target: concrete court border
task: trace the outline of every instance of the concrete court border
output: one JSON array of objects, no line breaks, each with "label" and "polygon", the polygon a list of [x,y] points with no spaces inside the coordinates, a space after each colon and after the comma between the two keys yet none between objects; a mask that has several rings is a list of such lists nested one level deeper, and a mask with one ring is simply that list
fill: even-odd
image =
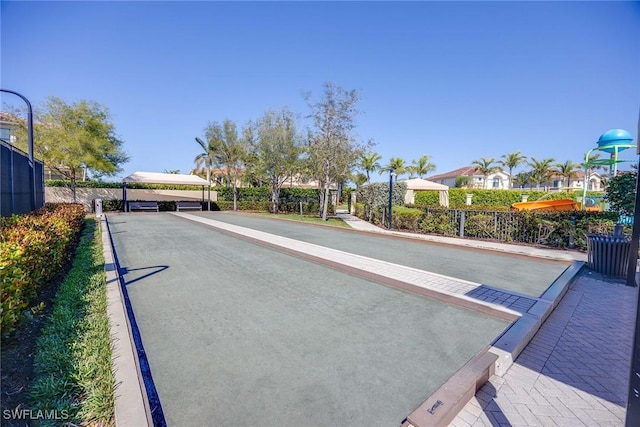
[{"label": "concrete court border", "polygon": [[581,261],[576,261],[568,268],[548,287],[534,307],[514,322],[486,348],[482,350],[431,395],[415,410],[406,419],[401,427],[446,427],[475,395],[478,390],[494,375],[502,376],[506,373],[518,356],[533,338],[542,325],[564,297],[569,287],[585,264]]},{"label": "concrete court border", "polygon": [[102,246],[105,263],[107,303],[107,310],[111,338],[112,364],[115,385],[114,390],[115,395],[114,414],[116,427],[130,427],[153,426],[152,417],[136,350],[130,321],[127,311],[121,284],[121,278],[116,261],[106,216],[100,218]]},{"label": "concrete court border", "polygon": [[[530,310],[520,316],[489,309],[485,314],[508,320],[515,320],[491,345],[481,351],[459,370],[415,410],[410,414],[402,425],[407,427],[446,426],[493,374],[503,375],[532,338],[565,294],[569,286],[585,262],[573,262],[547,289]],[[108,287],[108,306],[112,338],[114,375],[119,392],[115,396],[115,410],[116,426],[134,426],[153,425],[152,417],[135,346],[129,317],[127,313],[121,287],[121,277],[118,270],[106,216],[101,220],[103,248]],[[357,273],[356,269],[349,269],[342,265],[311,256],[292,249],[284,251],[281,246],[273,245],[226,230],[213,227],[228,234],[284,252],[320,263],[352,274]],[[386,279],[383,284],[433,298],[432,296],[408,287],[398,286],[403,282]],[[370,272],[365,278],[379,282],[382,280]],[[439,299],[460,306],[449,298]]]}]

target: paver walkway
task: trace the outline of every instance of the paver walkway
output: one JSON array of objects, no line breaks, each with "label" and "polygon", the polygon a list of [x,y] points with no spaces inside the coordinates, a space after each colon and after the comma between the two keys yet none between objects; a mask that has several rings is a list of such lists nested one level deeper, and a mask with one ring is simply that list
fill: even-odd
[{"label": "paver walkway", "polygon": [[564,298],[509,370],[503,377],[493,376],[451,423],[452,427],[488,426],[623,426],[625,417],[635,315],[637,289],[582,274],[571,286]]},{"label": "paver walkway", "polygon": [[485,285],[375,259],[330,248],[227,223],[186,213],[171,213],[174,215],[203,224],[276,247],[282,250],[304,254],[308,257],[317,259],[330,264],[384,283],[418,293],[427,292],[429,296],[473,309],[508,320],[513,320],[530,310],[539,299],[504,290],[490,287]]}]

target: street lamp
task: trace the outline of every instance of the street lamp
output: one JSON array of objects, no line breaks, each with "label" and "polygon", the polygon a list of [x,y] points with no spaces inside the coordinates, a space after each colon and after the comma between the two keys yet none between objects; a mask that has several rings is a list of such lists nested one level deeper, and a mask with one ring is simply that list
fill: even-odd
[{"label": "street lamp", "polygon": [[31,209],[32,211],[36,209],[36,189],[34,152],[33,131],[33,112],[31,104],[27,98],[21,94],[12,90],[0,89],[0,92],[6,92],[20,97],[27,105],[27,114],[28,148],[28,161],[31,168],[31,173],[29,178],[30,182],[31,201]]},{"label": "street lamp", "polygon": [[392,229],[392,198],[393,182],[393,178],[395,169],[391,168],[390,170],[389,177],[389,190],[388,211],[388,229]]}]

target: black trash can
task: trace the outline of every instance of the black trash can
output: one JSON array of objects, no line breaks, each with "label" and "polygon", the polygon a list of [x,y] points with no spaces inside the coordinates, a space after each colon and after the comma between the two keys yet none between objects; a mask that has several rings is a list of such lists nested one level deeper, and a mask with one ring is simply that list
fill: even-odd
[{"label": "black trash can", "polygon": [[619,234],[586,234],[587,240],[587,255],[588,267],[595,271],[611,277],[626,277],[627,273],[628,261],[631,241],[631,237]]}]

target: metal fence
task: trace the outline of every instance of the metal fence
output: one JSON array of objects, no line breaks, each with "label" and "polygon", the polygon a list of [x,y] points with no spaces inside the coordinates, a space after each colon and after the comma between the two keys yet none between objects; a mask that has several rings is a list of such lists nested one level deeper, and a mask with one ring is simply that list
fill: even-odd
[{"label": "metal fence", "polygon": [[532,222],[532,218],[513,211],[496,211],[449,209],[432,209],[426,208],[426,217],[421,224],[421,231],[461,237],[496,240],[508,242],[535,243],[547,243],[546,240],[556,227],[538,217]]},{"label": "metal fence", "polygon": [[[416,209],[394,213],[393,228],[412,232],[498,241],[509,243],[520,243],[587,250],[586,233],[607,233],[613,230],[617,216],[614,212],[561,211],[553,212],[537,212],[502,210],[490,211],[484,210],[437,208],[425,208],[421,211]],[[356,215],[375,224],[384,225],[384,213],[382,209],[367,212],[363,207],[356,209]]]},{"label": "metal fence", "polygon": [[44,169],[42,161],[34,161],[35,171],[35,186],[31,185],[30,173],[32,173],[27,154],[0,139],[0,216],[9,216],[13,214],[21,214],[30,212],[32,209],[32,198],[35,191],[35,209],[44,206]]}]

